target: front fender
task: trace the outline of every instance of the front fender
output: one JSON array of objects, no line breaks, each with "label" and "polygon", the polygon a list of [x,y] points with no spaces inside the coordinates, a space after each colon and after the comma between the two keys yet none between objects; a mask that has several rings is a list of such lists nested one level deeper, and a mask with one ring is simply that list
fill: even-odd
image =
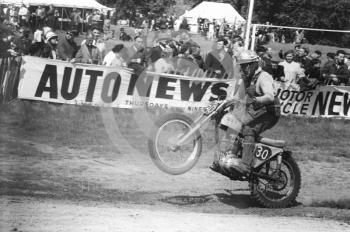
[{"label": "front fender", "polygon": [[283,151],[282,154],[282,158],[288,158],[292,156],[292,151],[290,151],[286,150],[288,151]]}]

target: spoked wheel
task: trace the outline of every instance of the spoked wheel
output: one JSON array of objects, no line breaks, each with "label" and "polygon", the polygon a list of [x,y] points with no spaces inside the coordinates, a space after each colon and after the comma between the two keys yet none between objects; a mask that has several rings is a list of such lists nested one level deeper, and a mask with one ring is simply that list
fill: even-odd
[{"label": "spoked wheel", "polygon": [[182,174],[190,170],[197,162],[201,154],[202,146],[202,139],[198,131],[189,137],[185,142],[178,146],[176,142],[192,129],[193,120],[183,114],[173,113],[164,116],[157,122],[155,127],[151,134],[148,144],[150,155],[153,161],[159,169],[169,174],[176,175]]},{"label": "spoked wheel", "polygon": [[296,198],[299,192],[301,184],[301,177],[300,170],[296,162],[291,156],[286,156],[288,157],[283,157],[281,168],[282,169],[278,172],[276,168],[277,166],[277,160],[275,159],[270,161],[265,164],[259,169],[259,173],[268,175],[276,180],[267,180],[256,177],[250,181],[250,189],[252,198],[260,204],[265,207],[272,208],[282,208],[290,206],[295,203]]}]

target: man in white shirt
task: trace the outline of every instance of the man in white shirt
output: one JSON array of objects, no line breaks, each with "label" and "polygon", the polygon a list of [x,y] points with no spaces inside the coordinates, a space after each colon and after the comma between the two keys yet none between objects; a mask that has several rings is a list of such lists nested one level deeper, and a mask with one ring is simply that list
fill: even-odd
[{"label": "man in white shirt", "polygon": [[300,63],[294,61],[294,52],[293,50],[289,50],[284,54],[285,60],[283,61],[278,64],[284,68],[284,76],[283,76],[280,78],[282,82],[284,82],[287,87],[293,85],[295,85],[299,80],[301,78],[305,77],[305,73],[303,68],[301,67]]},{"label": "man in white shirt", "polygon": [[114,66],[122,67],[126,67],[126,63],[123,58],[122,55],[122,50],[124,49],[124,45],[122,44],[116,44],[111,51],[105,56],[102,64],[109,67],[116,67]]}]

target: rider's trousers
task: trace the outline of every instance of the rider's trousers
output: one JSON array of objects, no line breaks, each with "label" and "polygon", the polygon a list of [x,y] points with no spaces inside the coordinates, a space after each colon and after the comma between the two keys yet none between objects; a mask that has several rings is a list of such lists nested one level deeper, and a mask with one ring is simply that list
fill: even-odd
[{"label": "rider's trousers", "polygon": [[256,140],[259,135],[260,134],[266,130],[271,128],[278,122],[280,115],[274,111],[272,110],[273,111],[268,111],[257,117],[256,118],[247,116],[249,117],[246,118],[246,122],[243,126],[243,135],[244,139],[243,141],[242,158],[242,162],[246,164],[247,165],[252,166],[253,164],[253,153],[255,145]]}]

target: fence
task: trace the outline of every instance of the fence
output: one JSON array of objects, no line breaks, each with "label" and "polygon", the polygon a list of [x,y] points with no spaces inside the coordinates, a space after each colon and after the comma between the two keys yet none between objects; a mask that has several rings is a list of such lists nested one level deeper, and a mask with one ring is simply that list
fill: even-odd
[{"label": "fence", "polygon": [[19,81],[20,75],[20,70],[22,58],[20,57],[6,57],[0,59],[0,103],[8,103],[17,98],[18,94],[18,90],[17,89]]}]

